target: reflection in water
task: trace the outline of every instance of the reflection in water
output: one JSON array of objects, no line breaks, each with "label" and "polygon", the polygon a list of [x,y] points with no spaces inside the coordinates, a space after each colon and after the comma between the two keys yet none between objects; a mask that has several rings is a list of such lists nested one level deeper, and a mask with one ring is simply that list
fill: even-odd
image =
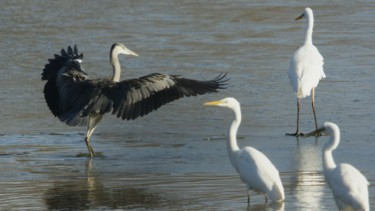
[{"label": "reflection in water", "polygon": [[93,176],[92,167],[92,160],[88,160],[87,165],[87,177],[75,177],[69,180],[56,181],[51,189],[48,190],[45,194],[45,198],[46,204],[49,210],[80,210],[98,208],[108,208],[112,209],[121,208],[152,208],[159,207],[161,203],[164,199],[157,194],[148,192],[146,189],[133,187],[124,187],[108,188],[104,187],[99,179]]},{"label": "reflection in water", "polygon": [[284,202],[282,203],[275,203],[261,204],[249,205],[247,210],[250,211],[284,211],[284,207],[285,203]]},{"label": "reflection in water", "polygon": [[295,155],[295,159],[297,163],[296,176],[296,180],[295,195],[300,206],[314,210],[319,210],[322,205],[322,200],[324,192],[324,178],[321,171],[322,168],[321,163],[321,153],[320,149],[317,144],[317,137],[314,144],[309,143],[305,144],[301,144],[297,137],[297,150]]}]

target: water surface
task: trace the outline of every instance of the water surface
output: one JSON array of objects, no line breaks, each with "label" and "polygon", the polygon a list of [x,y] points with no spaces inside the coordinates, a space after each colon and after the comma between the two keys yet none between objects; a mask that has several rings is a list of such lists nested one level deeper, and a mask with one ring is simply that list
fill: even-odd
[{"label": "water surface", "polygon": [[[61,2],[16,0],[12,1],[1,1],[0,22],[0,72],[0,114],[0,206],[2,210],[255,210],[335,210],[336,206],[322,174],[321,147],[328,137],[299,139],[283,135],[295,130],[296,100],[287,77],[290,56],[302,44],[305,22],[295,22],[294,18],[301,14],[307,5],[315,10],[314,42],[324,57],[327,78],[320,83],[316,93],[316,103],[319,122],[334,121],[342,128],[342,143],[334,154],[336,162],[349,162],[355,166],[374,184],[375,172],[373,155],[375,147],[374,139],[375,97],[373,85],[375,14],[375,4],[365,1],[333,1],[317,3],[294,1],[285,2],[232,0],[228,1],[92,1],[88,2],[68,1]],[[84,54],[84,67],[91,77],[109,77],[112,71],[107,58],[110,47],[114,42],[122,42],[141,56],[134,58],[120,58],[123,69],[122,78],[137,77],[154,72],[178,74],[191,78],[210,79],[225,71],[231,79],[227,89],[218,93],[175,101],[136,121],[126,122],[106,115],[92,137],[93,148],[102,155],[91,161],[79,155],[87,150],[83,140],[85,128],[69,127],[59,122],[49,111],[43,97],[43,85],[40,74],[48,59],[67,46],[76,44]],[[252,193],[251,206],[247,206],[246,190],[227,158],[225,133],[234,115],[228,109],[202,107],[203,102],[224,98],[228,96],[236,97],[242,104],[243,122],[239,131],[239,146],[251,145],[265,153],[279,169],[285,189],[286,201],[280,205],[264,205],[264,196]],[[311,131],[314,127],[309,98],[302,101],[301,128],[303,132]],[[369,188],[371,207],[374,207],[375,192],[372,184]]]}]

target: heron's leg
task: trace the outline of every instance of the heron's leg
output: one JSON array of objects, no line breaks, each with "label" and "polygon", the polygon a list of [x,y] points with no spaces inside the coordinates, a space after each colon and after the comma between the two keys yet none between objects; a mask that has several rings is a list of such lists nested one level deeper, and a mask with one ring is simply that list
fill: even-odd
[{"label": "heron's leg", "polygon": [[90,138],[94,131],[98,122],[101,120],[102,116],[103,115],[97,114],[99,115],[92,114],[91,116],[90,114],[89,120],[87,132],[85,140],[89,153],[90,158],[94,157],[94,153],[95,154],[90,142]]},{"label": "heron's leg", "polygon": [[305,134],[301,133],[300,134],[299,127],[299,123],[300,107],[300,98],[297,98],[297,123],[296,132],[294,133],[287,133],[286,135],[290,136],[294,136],[299,137],[297,136],[302,136]]},{"label": "heron's leg", "polygon": [[264,192],[265,200],[265,204],[267,204],[268,200],[267,194],[265,193]]},{"label": "heron's leg", "polygon": [[85,139],[86,144],[88,149],[90,158],[94,157],[94,151],[92,146],[90,142],[90,138],[95,129],[95,127],[91,128],[89,127],[87,131],[87,133]]}]

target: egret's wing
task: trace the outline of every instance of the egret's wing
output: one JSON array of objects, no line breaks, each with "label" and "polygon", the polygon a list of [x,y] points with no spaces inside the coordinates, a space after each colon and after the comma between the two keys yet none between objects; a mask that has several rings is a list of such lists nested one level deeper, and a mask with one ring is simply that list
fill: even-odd
[{"label": "egret's wing", "polygon": [[[268,194],[272,200],[276,200],[281,194],[283,199],[284,195],[284,190],[280,179],[279,172],[268,158],[261,152],[251,147],[244,147],[240,152],[238,159],[238,171],[240,175],[242,181],[249,185],[250,187],[254,189]],[[275,188],[280,188],[276,191]]]},{"label": "egret's wing", "polygon": [[330,183],[329,183],[335,198],[338,203],[341,203],[346,205],[350,205],[356,209],[354,210],[369,210],[365,208],[369,206],[368,204],[368,186],[369,184],[366,178],[354,167],[349,164],[339,164],[336,168],[330,175]]},{"label": "egret's wing", "polygon": [[316,47],[312,45],[304,45],[297,50],[291,59],[290,64],[290,68],[288,74],[290,81],[294,91],[296,92],[298,97],[302,98],[310,95],[311,89],[316,87],[321,79],[326,77],[323,68],[324,63],[323,58]]}]

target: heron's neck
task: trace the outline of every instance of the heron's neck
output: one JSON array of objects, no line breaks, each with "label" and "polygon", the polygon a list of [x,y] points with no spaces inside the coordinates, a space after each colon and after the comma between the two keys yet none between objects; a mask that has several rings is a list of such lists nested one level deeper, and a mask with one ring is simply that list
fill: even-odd
[{"label": "heron's neck", "polygon": [[237,133],[239,126],[241,122],[241,114],[240,110],[236,111],[235,112],[235,120],[233,121],[229,130],[228,138],[227,143],[227,148],[231,163],[237,170],[237,163],[236,159],[237,153],[239,150],[239,148],[237,142]]},{"label": "heron's neck", "polygon": [[308,23],[306,28],[305,37],[305,43],[303,44],[307,45],[311,45],[313,44],[312,39],[313,30],[314,22],[314,18],[315,17],[312,16],[308,17],[307,21]]},{"label": "heron's neck", "polygon": [[118,57],[119,53],[118,53],[114,51],[112,53],[111,51],[110,57],[110,61],[113,68],[113,72],[112,81],[117,82],[121,81],[120,80],[121,72],[121,68]]}]

